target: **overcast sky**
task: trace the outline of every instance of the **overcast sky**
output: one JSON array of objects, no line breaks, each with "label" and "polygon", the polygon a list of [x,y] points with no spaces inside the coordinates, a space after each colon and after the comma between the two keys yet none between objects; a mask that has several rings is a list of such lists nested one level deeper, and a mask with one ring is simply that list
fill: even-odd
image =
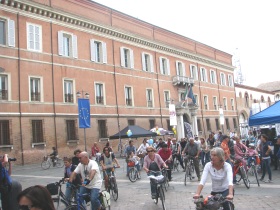
[{"label": "overcast sky", "polygon": [[278,61],[280,57],[280,14],[279,9],[280,1],[276,0],[200,0],[103,0],[94,0],[97,2],[137,18],[187,37],[234,55],[238,53],[242,71],[246,79],[244,84],[255,87],[262,83],[280,80],[280,69],[278,66]]}]

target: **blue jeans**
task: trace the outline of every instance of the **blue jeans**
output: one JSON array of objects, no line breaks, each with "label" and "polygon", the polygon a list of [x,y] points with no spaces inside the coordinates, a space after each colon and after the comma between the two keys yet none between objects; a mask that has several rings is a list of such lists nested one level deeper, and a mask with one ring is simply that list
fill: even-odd
[{"label": "blue jeans", "polygon": [[266,171],[268,171],[269,179],[270,180],[272,179],[271,168],[270,169],[271,159],[269,158],[267,159],[262,159],[262,174],[261,179],[265,179],[264,178],[266,174]]},{"label": "blue jeans", "polygon": [[68,186],[66,185],[65,195],[68,201],[71,201],[72,197],[72,190],[71,185]]},{"label": "blue jeans", "polygon": [[210,161],[210,152],[206,152],[202,151],[201,154],[201,159],[203,167],[206,166],[204,165]]},{"label": "blue jeans", "polygon": [[[80,187],[80,194],[89,193],[90,193],[91,205],[91,209],[93,210],[97,210],[100,206],[101,204],[99,200],[99,193],[100,189],[95,188],[89,189],[84,187]],[[84,204],[84,201],[82,197],[83,202]]]}]

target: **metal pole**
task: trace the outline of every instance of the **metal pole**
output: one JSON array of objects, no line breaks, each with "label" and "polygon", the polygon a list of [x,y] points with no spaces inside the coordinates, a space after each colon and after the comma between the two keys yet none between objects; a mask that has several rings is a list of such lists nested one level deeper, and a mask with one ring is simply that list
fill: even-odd
[{"label": "metal pole", "polygon": [[86,129],[84,127],[84,137],[85,147],[85,151],[87,151],[86,137]]}]

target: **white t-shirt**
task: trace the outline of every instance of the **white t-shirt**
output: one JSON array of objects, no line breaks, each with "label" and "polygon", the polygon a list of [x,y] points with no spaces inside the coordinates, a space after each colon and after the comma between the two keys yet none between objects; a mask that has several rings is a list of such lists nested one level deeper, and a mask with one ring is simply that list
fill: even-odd
[{"label": "white t-shirt", "polygon": [[74,171],[75,173],[80,174],[81,174],[83,180],[87,178],[89,178],[90,171],[92,170],[96,170],[94,177],[89,184],[85,186],[86,188],[90,189],[94,188],[101,189],[102,183],[102,181],[100,172],[97,162],[93,160],[89,160],[89,161],[88,165],[84,165],[80,163],[78,165]]},{"label": "white t-shirt", "polygon": [[233,177],[232,168],[230,164],[226,162],[225,162],[223,167],[219,170],[217,170],[213,167],[211,162],[208,162],[205,166],[203,171],[200,183],[201,185],[205,185],[207,178],[208,174],[210,174],[212,182],[212,191],[215,192],[222,192],[226,190],[227,190],[229,185],[233,185]]}]

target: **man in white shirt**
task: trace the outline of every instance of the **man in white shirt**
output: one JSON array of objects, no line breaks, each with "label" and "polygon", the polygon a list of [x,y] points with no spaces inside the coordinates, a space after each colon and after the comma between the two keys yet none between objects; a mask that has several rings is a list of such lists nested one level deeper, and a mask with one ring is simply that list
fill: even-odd
[{"label": "man in white shirt", "polygon": [[81,174],[82,178],[82,187],[80,187],[80,193],[82,194],[86,193],[90,193],[91,203],[91,209],[94,210],[99,210],[101,205],[98,196],[99,198],[99,192],[101,188],[102,184],[102,181],[99,168],[97,163],[95,162],[97,161],[91,160],[89,159],[89,155],[88,153],[84,151],[79,154],[80,163],[79,164],[73,172],[70,177],[69,182],[72,182],[75,178],[77,174]]}]

